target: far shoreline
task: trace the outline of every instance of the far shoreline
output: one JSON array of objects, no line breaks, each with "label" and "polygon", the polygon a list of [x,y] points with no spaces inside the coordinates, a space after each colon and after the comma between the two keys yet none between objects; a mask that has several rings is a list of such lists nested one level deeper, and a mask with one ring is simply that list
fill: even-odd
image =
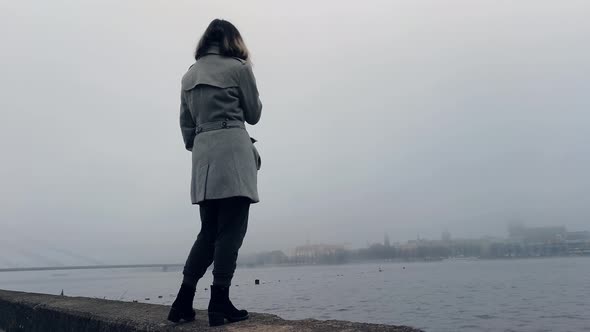
[{"label": "far shoreline", "polygon": [[[570,255],[566,256],[509,257],[454,257],[438,259],[426,260],[363,260],[335,263],[317,263],[295,264],[264,264],[254,265],[248,264],[238,265],[239,269],[271,268],[282,267],[287,268],[300,267],[362,265],[399,264],[430,263],[452,262],[499,261],[504,261],[554,259],[581,258],[590,258],[590,255]],[[153,269],[158,268],[164,271],[162,272],[175,271],[182,268],[184,264],[167,264],[126,264],[118,265],[114,264],[110,265],[66,266],[61,266],[5,268],[0,268],[0,273],[5,272],[26,272],[49,271],[77,270],[100,269]]]}]

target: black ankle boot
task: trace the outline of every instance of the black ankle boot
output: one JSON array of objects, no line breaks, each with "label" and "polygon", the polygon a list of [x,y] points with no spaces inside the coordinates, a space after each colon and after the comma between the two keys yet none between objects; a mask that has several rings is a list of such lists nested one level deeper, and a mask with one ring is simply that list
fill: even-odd
[{"label": "black ankle boot", "polygon": [[210,326],[218,326],[224,324],[224,319],[226,319],[230,322],[236,322],[250,318],[246,310],[238,310],[232,303],[229,298],[229,286],[223,286],[211,285],[211,297],[208,308],[209,322]]},{"label": "black ankle boot", "polygon": [[195,287],[188,285],[183,283],[181,286],[177,296],[173,303],[167,319],[171,321],[176,323],[183,319],[186,321],[194,321],[196,313],[192,307],[195,293]]}]

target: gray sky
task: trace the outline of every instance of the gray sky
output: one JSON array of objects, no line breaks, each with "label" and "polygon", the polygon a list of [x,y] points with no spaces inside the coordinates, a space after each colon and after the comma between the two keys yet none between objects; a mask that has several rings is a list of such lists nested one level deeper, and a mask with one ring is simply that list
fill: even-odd
[{"label": "gray sky", "polygon": [[564,225],[571,229],[590,229],[590,43],[590,3],[584,0],[550,1],[447,0],[365,1],[100,1],[2,1],[0,7],[0,94],[0,147],[3,155],[0,170],[0,266],[87,263],[183,262],[199,229],[198,209],[189,201],[190,153],[184,150],[178,123],[180,77],[192,62],[194,44],[211,19],[218,17],[232,21],[241,31],[251,51],[264,108],[261,123],[249,129],[263,158],[259,181],[261,203],[253,206],[243,252],[290,248],[307,241],[350,244],[355,247],[382,240],[384,231],[395,241],[421,237],[437,238],[446,227],[455,237],[490,235],[504,236],[507,222],[518,219],[532,225]]}]

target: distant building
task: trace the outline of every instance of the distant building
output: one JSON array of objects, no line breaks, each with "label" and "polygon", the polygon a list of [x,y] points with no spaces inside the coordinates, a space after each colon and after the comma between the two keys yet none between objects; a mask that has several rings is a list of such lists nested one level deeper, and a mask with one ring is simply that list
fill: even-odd
[{"label": "distant building", "polygon": [[567,243],[584,243],[590,241],[590,232],[588,231],[575,231],[571,232],[567,232],[566,234],[566,238],[565,239]]},{"label": "distant building", "polygon": [[391,245],[389,237],[387,233],[385,233],[384,238],[384,246],[386,247],[390,247]]},{"label": "distant building", "polygon": [[538,244],[557,243],[564,242],[567,238],[568,233],[566,227],[562,226],[536,227],[527,227],[521,224],[514,224],[509,226],[509,238],[510,240],[528,244]]},{"label": "distant building", "polygon": [[441,235],[441,239],[443,242],[447,242],[447,243],[451,241],[451,235],[449,231],[448,230],[444,230]]},{"label": "distant building", "polygon": [[328,244],[311,244],[309,245],[305,245],[299,246],[295,248],[292,257],[299,261],[303,261],[305,262],[310,261],[314,261],[318,258],[324,256],[330,255],[334,255],[339,252],[346,250],[346,245]]}]

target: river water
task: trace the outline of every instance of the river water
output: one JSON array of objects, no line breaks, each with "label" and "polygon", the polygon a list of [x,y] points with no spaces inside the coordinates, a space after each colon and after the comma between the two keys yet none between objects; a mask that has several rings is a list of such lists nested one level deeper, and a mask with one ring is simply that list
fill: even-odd
[{"label": "river water", "polygon": [[[423,263],[371,263],[325,266],[239,268],[234,279],[231,294],[235,304],[255,312],[273,313],[287,319],[309,318],[350,320],[363,322],[410,325],[430,332],[443,331],[590,331],[590,258],[574,258],[521,259],[509,260],[451,260]],[[172,304],[181,279],[181,270],[144,269],[83,270],[20,272],[0,272],[0,288],[54,294],[59,294],[63,288],[64,295],[95,297],[118,300],[165,304]],[[211,276],[209,271],[197,287],[195,307],[201,309],[207,308]],[[260,279],[260,285],[255,285],[254,279]]]}]

